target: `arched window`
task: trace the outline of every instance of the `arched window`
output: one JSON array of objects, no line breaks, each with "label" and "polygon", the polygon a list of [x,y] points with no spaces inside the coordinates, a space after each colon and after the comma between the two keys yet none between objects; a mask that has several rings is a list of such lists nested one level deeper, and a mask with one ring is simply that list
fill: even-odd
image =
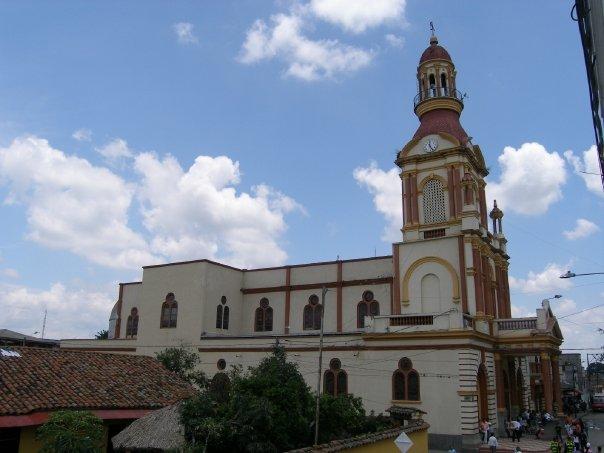
[{"label": "arched window", "polygon": [[345,371],[341,369],[341,360],[335,358],[330,361],[329,369],[324,372],[324,393],[334,396],[345,395],[347,394],[347,375]]},{"label": "arched window", "polygon": [[319,330],[321,326],[321,317],[322,307],[319,303],[319,299],[317,295],[314,294],[309,297],[308,304],[304,307],[303,318],[303,330]]},{"label": "arched window", "polygon": [[269,300],[266,298],[262,298],[258,307],[255,312],[255,331],[258,332],[273,331],[273,309],[269,305]]},{"label": "arched window", "polygon": [[444,222],[446,221],[444,192],[442,184],[439,179],[432,178],[423,186],[423,203],[424,223],[428,224]]},{"label": "arched window", "polygon": [[229,308],[227,305],[226,307],[227,299],[224,295],[221,298],[221,304],[217,306],[216,313],[216,329],[222,329],[227,330],[229,323]]},{"label": "arched window", "polygon": [[177,326],[178,306],[177,302],[173,293],[168,293],[164,302],[162,305],[160,327],[163,328],[174,328]]},{"label": "arched window", "polygon": [[446,77],[445,73],[441,73],[441,89],[444,96],[448,96],[447,83]]},{"label": "arched window", "polygon": [[372,291],[365,291],[362,297],[362,301],[359,302],[357,306],[357,328],[365,328],[365,316],[378,316],[380,312],[379,309],[379,302],[374,299],[374,295]]},{"label": "arched window", "polygon": [[410,358],[404,357],[398,362],[398,369],[394,371],[392,379],[392,388],[393,400],[420,401],[420,385],[418,372],[414,369]]},{"label": "arched window", "polygon": [[126,338],[132,338],[137,336],[138,326],[138,311],[136,307],[131,309],[131,312],[127,319],[126,334]]}]

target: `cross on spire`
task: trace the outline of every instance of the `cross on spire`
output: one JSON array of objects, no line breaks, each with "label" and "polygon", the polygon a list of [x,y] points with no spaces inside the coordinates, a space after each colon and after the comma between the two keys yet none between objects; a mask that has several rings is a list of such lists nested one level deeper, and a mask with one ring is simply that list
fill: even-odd
[{"label": "cross on spire", "polygon": [[432,21],[429,22],[431,32],[431,36],[435,36],[435,28]]}]

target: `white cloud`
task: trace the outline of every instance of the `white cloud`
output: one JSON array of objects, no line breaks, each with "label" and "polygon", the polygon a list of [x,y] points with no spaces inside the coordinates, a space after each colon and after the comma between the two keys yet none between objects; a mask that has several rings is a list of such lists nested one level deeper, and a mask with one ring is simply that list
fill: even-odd
[{"label": "white cloud", "polygon": [[387,225],[382,236],[382,240],[389,242],[394,242],[402,240],[401,229],[402,228],[401,181],[399,175],[399,169],[395,167],[386,172],[377,167],[376,162],[371,162],[369,167],[359,167],[354,170],[353,175],[358,184],[366,188],[373,196],[373,200],[376,210],[384,216],[387,222]]},{"label": "white cloud", "polygon": [[[566,299],[561,299],[560,302],[551,302],[550,305],[555,315],[558,319],[564,338],[563,348],[598,348],[602,347],[602,335],[597,332],[597,328],[604,324],[604,307],[600,307],[592,310],[584,311],[575,315],[573,314],[590,307],[587,305],[579,306],[574,300]],[[572,314],[572,316],[566,316]]]},{"label": "white cloud", "polygon": [[92,131],[86,128],[82,128],[77,130],[72,134],[72,138],[73,138],[78,141],[91,141],[92,135]]},{"label": "white cloud", "polygon": [[151,153],[142,153],[136,157],[135,168],[141,177],[140,197],[144,207],[143,213],[144,225],[153,235],[152,249],[156,252],[177,259],[204,257],[220,259],[236,266],[249,267],[284,263],[286,254],[279,245],[278,241],[287,228],[283,214],[303,208],[292,199],[265,185],[259,185],[253,188],[251,194],[243,193],[237,194],[235,187],[240,181],[239,164],[224,156],[215,157],[199,156],[188,170],[184,171],[174,157],[168,156],[161,160]]},{"label": "white cloud", "polygon": [[509,282],[510,288],[524,293],[543,294],[565,289],[570,288],[573,284],[567,279],[559,279],[560,275],[564,274],[569,268],[569,264],[562,266],[555,263],[549,263],[542,272],[538,272],[530,271],[525,279],[509,276]]},{"label": "white cloud", "polygon": [[406,3],[407,0],[311,0],[310,5],[310,9],[315,15],[321,19],[339,26],[348,31],[355,33],[361,33],[369,28],[378,26],[388,22],[392,23],[396,21],[403,22]]},{"label": "white cloud", "polygon": [[49,289],[41,290],[16,285],[0,284],[0,311],[3,315],[3,327],[29,335],[33,335],[36,331],[41,335],[44,313],[44,309],[48,309],[45,338],[66,338],[70,337],[93,338],[95,332],[107,328],[110,311],[115,302],[114,298],[100,291],[92,291],[79,288],[68,288],[60,283],[54,283]]},{"label": "white cloud", "polygon": [[574,240],[584,238],[596,233],[601,229],[594,223],[586,219],[580,218],[576,221],[575,229],[571,230],[562,231],[565,237],[570,240]]},{"label": "white cloud", "polygon": [[343,44],[336,40],[311,40],[303,34],[304,22],[302,15],[292,14],[279,14],[271,16],[271,27],[262,20],[257,20],[247,32],[246,39],[242,46],[239,61],[245,64],[250,64],[265,60],[277,58],[286,64],[285,76],[289,76],[308,81],[312,81],[325,78],[330,79],[342,74],[349,74],[366,66],[372,61],[373,53],[363,49]]},{"label": "white cloud", "polygon": [[17,270],[10,268],[6,268],[4,269],[0,269],[0,276],[2,276],[10,278],[15,279],[19,278],[19,274]]},{"label": "white cloud", "polygon": [[116,162],[124,158],[129,158],[133,157],[133,152],[130,150],[126,141],[120,138],[117,138],[105,144],[103,147],[97,148],[96,147],[96,151],[102,155],[107,161],[112,162]]},{"label": "white cloud", "polygon": [[186,45],[192,44],[196,44],[199,42],[197,37],[194,33],[194,26],[192,23],[184,22],[180,22],[178,23],[174,23],[172,27],[177,37],[178,43]]},{"label": "white cloud", "polygon": [[602,184],[601,172],[598,160],[596,145],[590,147],[590,149],[583,152],[582,158],[574,154],[573,151],[569,150],[564,153],[565,157],[573,167],[576,174],[580,176],[584,181],[588,190],[597,195],[604,197],[604,190]]},{"label": "white cloud", "polygon": [[27,209],[28,239],[50,248],[67,250],[100,265],[122,268],[133,268],[157,262],[157,258],[148,252],[145,240],[128,226],[128,212],[135,188],[106,168],[93,166],[87,160],[65,154],[61,151],[52,148],[46,140],[34,137],[17,138],[6,148],[0,148],[0,183],[5,182],[10,191],[6,203],[22,203]]},{"label": "white cloud", "polygon": [[503,169],[498,183],[490,181],[486,188],[489,199],[496,199],[501,209],[527,215],[536,215],[545,213],[551,205],[562,198],[562,187],[566,181],[566,173],[564,161],[557,152],[548,152],[541,144],[534,143],[525,143],[518,149],[509,146],[505,147],[503,152],[497,160]]},{"label": "white cloud", "polygon": [[[284,215],[293,211],[306,212],[295,200],[265,184],[253,186],[251,193],[237,192],[235,188],[241,178],[239,164],[224,156],[215,157],[199,156],[188,170],[183,170],[175,158],[170,156],[160,159],[152,153],[133,154],[134,180],[126,181],[105,167],[94,166],[86,160],[52,148],[46,140],[33,137],[15,139],[8,148],[0,149],[0,183],[9,187],[6,203],[21,203],[26,207],[29,239],[47,247],[69,251],[103,266],[133,269],[163,261],[196,258],[209,258],[244,267],[281,265],[287,256],[280,243],[287,228]],[[144,228],[137,232],[129,226],[130,217],[140,207]],[[107,155],[125,155],[121,152]],[[116,149],[128,149],[120,145]]]},{"label": "white cloud", "polygon": [[395,35],[393,34],[385,34],[385,39],[390,46],[395,48],[399,48],[399,49],[404,47],[405,41],[404,37]]}]

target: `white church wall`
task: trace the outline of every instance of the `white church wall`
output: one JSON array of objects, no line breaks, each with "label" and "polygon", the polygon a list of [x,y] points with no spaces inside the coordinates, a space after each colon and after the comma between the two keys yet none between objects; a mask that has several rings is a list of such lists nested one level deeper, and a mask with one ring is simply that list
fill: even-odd
[{"label": "white church wall", "polygon": [[[202,285],[200,297],[201,303],[200,309],[203,310],[203,315],[204,322],[201,328],[201,332],[224,335],[240,335],[243,310],[243,296],[240,289],[243,283],[243,272],[210,263],[206,263],[205,270],[202,280]],[[227,330],[216,328],[216,313],[218,304],[222,306],[221,301],[222,296],[225,296],[227,300],[226,307],[229,307],[229,325]]]},{"label": "white church wall", "polygon": [[357,328],[357,304],[361,302],[363,293],[367,290],[373,291],[374,299],[379,302],[380,311],[380,315],[386,315],[391,314],[391,296],[389,284],[378,284],[376,285],[352,286],[342,288],[342,327],[344,332],[351,331],[362,330]]},{"label": "white church wall", "polygon": [[333,282],[337,280],[337,264],[333,264],[315,265],[295,266],[291,268],[291,285],[316,284]]},{"label": "white church wall", "polygon": [[392,257],[387,257],[383,259],[376,259],[360,260],[343,262],[342,266],[342,279],[345,281],[388,277],[392,276]]},{"label": "white church wall", "polygon": [[243,282],[243,288],[262,288],[280,286],[285,285],[286,277],[286,268],[273,268],[275,269],[253,270],[244,271]]},{"label": "white church wall", "polygon": [[142,301],[141,299],[142,291],[142,283],[128,283],[122,285],[122,302],[121,315],[120,334],[120,338],[126,338],[126,329],[128,316],[131,314],[132,308],[137,308],[139,315],[139,320],[138,331],[140,332],[142,327],[140,321],[141,320],[140,313]]},{"label": "white church wall", "polygon": [[[141,304],[139,310],[139,328],[138,339],[140,344],[154,345],[177,346],[182,343],[190,343],[196,341],[200,336],[204,322],[204,312],[202,302],[202,284],[206,270],[207,262],[197,262],[144,268],[141,296]],[[174,293],[178,306],[177,328],[160,328],[161,308],[166,296],[170,292]]]}]

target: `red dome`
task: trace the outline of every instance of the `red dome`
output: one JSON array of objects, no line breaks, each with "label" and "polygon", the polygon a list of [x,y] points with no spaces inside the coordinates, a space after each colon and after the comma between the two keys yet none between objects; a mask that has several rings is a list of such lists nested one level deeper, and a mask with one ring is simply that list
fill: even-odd
[{"label": "red dome", "polygon": [[459,121],[459,114],[452,110],[438,109],[427,112],[420,118],[420,125],[413,137],[415,139],[420,139],[428,135],[437,134],[440,132],[448,133],[457,139],[464,146],[468,140],[468,136]]},{"label": "red dome", "polygon": [[451,58],[449,54],[445,48],[439,45],[436,37],[432,37],[430,41],[430,45],[422,54],[419,62],[420,64],[426,61],[437,59],[443,59],[452,62]]}]

